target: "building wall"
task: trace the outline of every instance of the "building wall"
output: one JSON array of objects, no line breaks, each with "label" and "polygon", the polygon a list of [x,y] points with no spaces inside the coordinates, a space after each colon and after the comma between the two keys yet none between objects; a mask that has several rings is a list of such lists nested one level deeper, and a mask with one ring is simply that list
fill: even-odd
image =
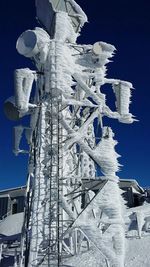
[{"label": "building wall", "polygon": [[1,197],[0,200],[0,220],[2,220],[3,216],[5,216],[7,214],[8,210],[9,197]]},{"label": "building wall", "polygon": [[0,220],[1,220],[9,214],[13,214],[20,213],[24,211],[25,201],[25,189],[21,189],[23,188],[19,189],[16,189],[8,191],[0,192]]}]

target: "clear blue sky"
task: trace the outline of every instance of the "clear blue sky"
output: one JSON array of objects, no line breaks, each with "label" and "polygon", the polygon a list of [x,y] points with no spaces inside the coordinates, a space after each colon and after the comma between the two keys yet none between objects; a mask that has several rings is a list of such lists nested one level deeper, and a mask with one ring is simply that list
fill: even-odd
[{"label": "clear blue sky", "polygon": [[[118,153],[122,155],[120,163],[124,165],[119,175],[122,178],[128,178],[137,179],[141,186],[150,186],[149,170],[150,160],[150,130],[149,115],[150,87],[149,83],[150,71],[150,17],[149,13],[150,9],[150,0],[144,0],[140,1],[132,0],[107,0],[103,1],[99,0],[77,0],[86,13],[89,19],[89,23],[84,28],[78,42],[82,43],[91,44],[97,41],[103,41],[108,42],[116,46],[117,52],[113,63],[108,64],[108,77],[122,79],[132,82],[135,88],[133,95],[131,109],[132,113],[137,116],[140,122],[130,125],[124,124],[111,120],[105,120],[105,125],[111,125],[116,134],[116,138],[119,143],[116,148]],[[16,0],[12,1],[1,1],[0,6],[0,46],[1,50],[0,71],[0,85],[1,89],[0,106],[0,120],[1,124],[0,137],[0,189],[24,185],[26,181],[27,167],[27,156],[21,155],[15,157],[12,152],[12,143],[13,137],[12,133],[13,127],[17,124],[7,120],[3,113],[3,104],[6,99],[13,94],[13,72],[15,68],[29,67],[34,68],[29,60],[18,54],[15,48],[17,38],[24,30],[31,29],[38,25],[35,18],[35,13],[34,0],[28,0],[24,1]],[[111,100],[111,92],[108,96],[110,102]]]}]

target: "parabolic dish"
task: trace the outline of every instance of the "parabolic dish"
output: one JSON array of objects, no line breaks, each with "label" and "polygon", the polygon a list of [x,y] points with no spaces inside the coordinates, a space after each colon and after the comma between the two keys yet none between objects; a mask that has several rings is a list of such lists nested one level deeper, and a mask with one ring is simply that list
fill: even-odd
[{"label": "parabolic dish", "polygon": [[80,28],[81,25],[82,27],[87,20],[86,14],[85,14],[77,3],[73,0],[36,0],[36,9],[37,17],[40,22],[46,29],[49,34],[50,34],[51,38],[53,38],[55,26],[55,16],[56,12],[61,11],[68,13],[69,17],[70,16],[75,32],[79,32]]},{"label": "parabolic dish", "polygon": [[9,120],[16,121],[20,119],[20,115],[19,112],[16,107],[14,103],[14,99],[15,98],[11,97],[7,99],[4,104],[4,113],[5,115]]}]

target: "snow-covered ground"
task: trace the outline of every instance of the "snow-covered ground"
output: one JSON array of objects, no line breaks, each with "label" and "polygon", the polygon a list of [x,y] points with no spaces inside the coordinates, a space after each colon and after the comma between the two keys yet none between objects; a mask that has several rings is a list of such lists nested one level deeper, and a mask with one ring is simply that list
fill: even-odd
[{"label": "snow-covered ground", "polygon": [[21,234],[23,223],[24,218],[24,214],[23,212],[21,213],[10,215],[9,216],[4,219],[6,220],[1,221],[0,224],[0,235],[10,236],[19,234],[20,232]]},{"label": "snow-covered ground", "polygon": [[[142,206],[128,209],[127,210],[125,217],[126,227],[126,248],[125,263],[125,267],[150,267],[150,255],[149,251],[150,241],[150,227],[146,233],[145,228],[146,217],[147,218],[148,218],[150,214],[150,204],[147,203]],[[113,266],[111,262],[109,262],[107,266],[107,264],[104,257],[96,247],[97,246],[91,246],[89,251],[87,251],[81,254],[74,256],[70,258],[66,261],[65,262],[68,266],[75,267],[79,266],[82,267],[104,267]],[[139,224],[140,229],[141,227],[141,233],[138,227],[137,219],[135,214],[136,214],[140,217],[141,225]],[[141,237],[139,237],[139,234],[141,234]],[[140,216],[138,215],[141,214]]]},{"label": "snow-covered ground", "polygon": [[[125,263],[125,267],[150,267],[150,255],[149,251],[150,239],[150,228],[148,228],[146,232],[145,226],[145,222],[149,220],[150,212],[150,203],[144,203],[144,205],[139,207],[131,208],[126,210],[125,218],[126,228],[126,248]],[[99,248],[98,243],[98,239],[96,244],[91,244],[90,250],[86,251],[81,254],[70,257],[64,261],[67,266],[74,267],[113,267],[112,262],[108,261],[108,266],[104,257]],[[8,235],[12,234],[16,234],[21,231],[21,227],[23,218],[23,212],[17,215],[8,216],[5,220],[5,224],[1,222],[0,227],[0,231]],[[14,258],[13,260],[12,254],[14,250],[12,246],[9,251],[5,251],[5,255],[2,261],[0,266],[13,266]]]},{"label": "snow-covered ground", "polygon": [[[129,225],[128,223],[129,227],[127,234],[126,243],[126,267],[136,266],[137,267],[149,267],[150,265],[150,255],[149,251],[150,239],[150,230],[149,226],[147,232],[146,229],[146,222],[149,222],[150,214],[150,204],[145,202],[143,206],[141,206],[129,209],[128,210],[128,221],[132,216],[132,225],[130,221]],[[137,215],[137,219],[136,220],[135,215]]]},{"label": "snow-covered ground", "polygon": [[125,267],[150,267],[150,255],[149,251],[150,241],[150,234],[144,236],[140,239],[137,237],[127,238],[126,247],[127,247],[126,254],[126,262]]},{"label": "snow-covered ground", "polygon": [[[125,267],[150,267],[150,255],[149,251],[150,239],[150,234],[143,236],[140,240],[138,237],[126,238],[126,254]],[[94,246],[88,251],[86,252],[81,255],[71,257],[70,259],[65,262],[72,267],[78,267],[76,266],[85,267],[107,267],[106,263],[104,259],[100,254],[98,250],[97,251]]]}]

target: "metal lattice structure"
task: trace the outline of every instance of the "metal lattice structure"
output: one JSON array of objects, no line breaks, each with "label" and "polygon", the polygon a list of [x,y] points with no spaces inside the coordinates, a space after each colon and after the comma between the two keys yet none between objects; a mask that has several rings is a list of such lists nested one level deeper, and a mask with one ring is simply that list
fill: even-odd
[{"label": "metal lattice structure", "polygon": [[[114,149],[116,142],[113,138],[113,132],[109,127],[103,126],[103,116],[113,118],[125,123],[132,123],[134,119],[129,112],[130,94],[133,84],[119,80],[106,78],[106,65],[114,54],[115,46],[102,42],[98,42],[93,45],[79,45],[76,41],[80,29],[86,21],[86,16],[79,6],[72,0],[67,1],[37,0],[36,5],[38,18],[43,27],[24,32],[17,41],[17,49],[19,53],[33,60],[36,67],[35,72],[28,69],[20,69],[15,72],[16,88],[15,97],[5,103],[5,111],[10,118],[10,106],[13,111],[13,119],[30,114],[31,118],[29,127],[15,126],[15,154],[27,152],[19,147],[20,140],[24,130],[29,144],[29,165],[28,198],[24,226],[22,251],[20,265],[29,267],[38,266],[76,266],[70,264],[75,255],[81,257],[82,253],[87,253],[87,258],[91,256],[90,251],[93,247],[100,256],[103,266],[124,266],[124,235],[122,211],[123,203],[116,173],[119,169],[118,156]],[[106,95],[100,91],[104,84],[111,85],[116,97],[116,111],[112,111],[106,103]],[[35,90],[34,101],[30,99],[31,91],[35,81]],[[101,168],[103,175],[103,182],[99,179],[98,168]],[[23,251],[26,246],[25,258]],[[86,261],[84,266],[88,266]],[[102,136],[99,135],[102,130]]]}]

